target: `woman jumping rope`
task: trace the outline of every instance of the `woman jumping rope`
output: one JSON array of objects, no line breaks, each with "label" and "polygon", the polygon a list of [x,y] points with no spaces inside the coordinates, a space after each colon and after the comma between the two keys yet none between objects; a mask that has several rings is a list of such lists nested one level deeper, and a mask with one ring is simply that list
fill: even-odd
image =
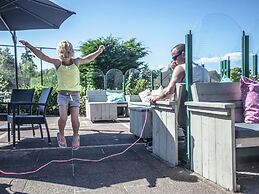
[{"label": "woman jumping rope", "polygon": [[46,55],[42,52],[24,40],[20,40],[19,42],[32,51],[37,57],[46,62],[51,63],[55,66],[57,75],[58,85],[57,92],[58,90],[57,101],[59,108],[59,115],[60,117],[58,121],[59,132],[57,134],[57,139],[59,147],[63,148],[67,147],[64,131],[66,125],[68,108],[71,115],[71,119],[73,131],[72,149],[77,150],[80,146],[80,142],[79,129],[80,125],[79,118],[80,96],[80,78],[79,65],[83,64],[87,64],[94,60],[98,56],[104,51],[105,47],[101,44],[96,51],[88,55],[83,57],[73,58],[74,52],[72,44],[68,41],[62,41],[58,44],[57,49],[58,54],[59,58],[52,58]]}]

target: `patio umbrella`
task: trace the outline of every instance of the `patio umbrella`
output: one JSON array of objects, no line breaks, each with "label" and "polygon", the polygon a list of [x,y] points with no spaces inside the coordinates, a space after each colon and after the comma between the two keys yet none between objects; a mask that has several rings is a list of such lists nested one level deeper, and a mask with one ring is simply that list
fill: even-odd
[{"label": "patio umbrella", "polygon": [[18,74],[17,53],[17,47],[16,49],[17,42],[16,31],[19,30],[42,29],[58,29],[63,22],[75,12],[67,10],[48,0],[0,0],[0,31],[8,31],[11,33],[14,45],[15,63],[15,72],[16,86],[18,89]]}]

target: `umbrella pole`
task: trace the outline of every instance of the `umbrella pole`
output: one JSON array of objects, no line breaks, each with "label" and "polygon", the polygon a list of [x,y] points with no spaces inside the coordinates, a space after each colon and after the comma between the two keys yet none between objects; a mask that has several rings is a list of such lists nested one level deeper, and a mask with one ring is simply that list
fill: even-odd
[{"label": "umbrella pole", "polygon": [[13,31],[12,35],[14,46],[14,56],[15,54],[14,58],[15,57],[14,61],[15,59],[14,63],[15,61],[15,76],[16,86],[17,90],[19,88],[18,83],[18,70],[17,55],[17,40],[16,33],[17,32]]},{"label": "umbrella pole", "polygon": [[9,31],[12,36],[13,41],[14,45],[14,52],[15,56],[14,60],[15,64],[15,75],[16,87],[18,90],[18,71],[17,56],[17,40],[16,33],[14,30],[13,33],[4,19],[0,13],[0,19],[3,23],[8,31]]},{"label": "umbrella pole", "polygon": [[[43,86],[43,76],[42,63],[42,59],[40,59],[40,63],[41,71],[41,86]],[[42,51],[42,48],[40,48],[40,51]]]}]

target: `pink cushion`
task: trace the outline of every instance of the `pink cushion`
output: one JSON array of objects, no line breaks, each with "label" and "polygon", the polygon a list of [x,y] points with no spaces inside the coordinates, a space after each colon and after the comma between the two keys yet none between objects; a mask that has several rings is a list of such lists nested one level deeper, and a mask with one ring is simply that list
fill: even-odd
[{"label": "pink cushion", "polygon": [[240,87],[241,85],[241,91],[243,106],[244,111],[245,123],[259,123],[259,82],[255,81],[243,76],[241,76]]}]

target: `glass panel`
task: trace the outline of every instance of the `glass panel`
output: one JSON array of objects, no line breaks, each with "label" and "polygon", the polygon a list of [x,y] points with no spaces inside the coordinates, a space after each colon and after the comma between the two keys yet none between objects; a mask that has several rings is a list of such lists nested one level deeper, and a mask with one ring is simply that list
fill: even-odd
[{"label": "glass panel", "polygon": [[[255,65],[253,60],[253,56],[256,55],[257,55],[258,57],[259,52],[259,20],[256,20],[255,24],[251,31],[249,31],[249,35],[250,41],[249,40],[250,48],[250,55],[249,57],[250,61],[249,66],[250,64],[250,69],[251,77],[255,79],[259,80],[258,73],[259,72],[258,67],[258,58],[257,56],[257,69],[255,69]],[[254,75],[258,74],[257,75],[257,76]]]},{"label": "glass panel", "polygon": [[122,71],[121,71],[118,69],[111,69],[106,73],[107,89],[114,90],[123,90],[123,75]]},{"label": "glass panel", "polygon": [[125,91],[127,95],[133,95],[138,94],[134,92],[134,89],[137,83],[137,82],[140,78],[140,71],[134,68],[132,68],[128,70],[125,73]]},{"label": "glass panel", "polygon": [[241,56],[241,47],[242,31],[239,25],[230,17],[226,15],[222,14],[209,14],[204,17],[201,21],[194,29],[192,33],[193,35],[193,61],[199,64],[203,64],[209,71],[213,82],[217,82],[221,80],[223,75],[221,69],[221,61],[230,59],[230,68],[232,69],[236,67],[241,68],[242,63]]},{"label": "glass panel", "polygon": [[93,71],[89,71],[86,75],[82,85],[87,88],[87,90],[104,89],[104,76],[103,72],[99,69],[94,69]]}]

